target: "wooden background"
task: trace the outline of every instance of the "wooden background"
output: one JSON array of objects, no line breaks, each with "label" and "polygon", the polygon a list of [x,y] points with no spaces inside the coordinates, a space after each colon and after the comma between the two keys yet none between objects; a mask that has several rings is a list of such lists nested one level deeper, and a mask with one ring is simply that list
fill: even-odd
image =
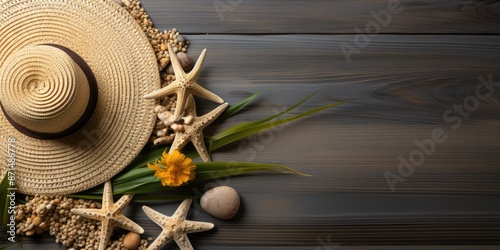
[{"label": "wooden background", "polygon": [[[203,48],[209,49],[199,82],[233,104],[260,90],[264,91],[254,105],[214,130],[219,130],[237,123],[271,115],[316,91],[320,91],[300,111],[341,100],[348,103],[286,126],[281,132],[264,134],[225,148],[212,156],[215,161],[247,161],[281,163],[312,175],[312,177],[265,174],[218,180],[214,183],[233,186],[241,194],[242,206],[237,218],[227,222],[214,219],[199,209],[198,196],[189,219],[214,222],[216,229],[210,232],[191,234],[190,239],[197,249],[500,249],[500,95],[500,1],[401,0],[390,17],[384,16],[386,25],[373,26],[377,20],[374,15],[388,12],[388,0],[290,0],[286,1],[270,0],[144,0],[142,4],[159,30],[176,28],[191,41],[188,55],[196,59]],[[421,158],[413,152],[415,165],[413,172],[398,173],[399,155],[408,160],[412,152],[420,150],[414,140],[430,140],[433,130],[444,131],[447,140],[436,144],[433,152]],[[156,237],[161,229],[142,214],[140,204],[127,210],[127,214],[144,227],[148,236]],[[24,249],[59,249],[50,237],[31,239],[22,237]],[[490,97],[480,100],[474,96],[481,77],[492,84]],[[158,210],[172,215],[179,202],[152,206]],[[389,173],[400,178],[392,191],[384,175]],[[352,53],[349,63],[341,48],[347,46],[360,53]],[[469,107],[462,115],[454,111],[456,105]],[[361,35],[367,25],[371,27],[368,35]],[[173,243],[167,249],[176,249]]]}]

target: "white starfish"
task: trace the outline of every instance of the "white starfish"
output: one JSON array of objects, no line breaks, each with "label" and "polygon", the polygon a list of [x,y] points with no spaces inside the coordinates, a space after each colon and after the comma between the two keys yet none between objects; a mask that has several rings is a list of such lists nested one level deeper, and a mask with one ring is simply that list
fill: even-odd
[{"label": "white starfish", "polygon": [[206,148],[204,140],[203,132],[202,130],[213,122],[227,107],[229,103],[224,103],[205,115],[198,117],[196,113],[196,110],[194,98],[191,94],[187,100],[186,106],[184,110],[185,117],[190,117],[191,121],[182,124],[182,129],[176,131],[175,134],[174,140],[170,148],[169,153],[171,153],[175,150],[180,150],[190,141],[192,142],[199,154],[203,161],[207,162],[211,161],[209,153]]},{"label": "white starfish", "polygon": [[225,101],[215,94],[200,86],[196,81],[200,73],[206,54],[206,49],[203,50],[195,65],[191,71],[186,74],[183,69],[176,55],[173,51],[171,44],[168,44],[168,48],[169,54],[175,75],[175,80],[165,87],[145,95],[144,98],[148,99],[152,99],[175,93],[177,94],[176,109],[174,115],[175,120],[179,119],[182,113],[187,99],[191,94],[219,103],[223,103]]},{"label": "white starfish", "polygon": [[111,236],[113,229],[117,226],[130,231],[140,234],[144,233],[144,229],[133,221],[121,214],[121,213],[133,198],[133,195],[123,195],[115,204],[113,201],[111,182],[107,181],[104,186],[102,202],[102,209],[71,209],[72,213],[83,217],[101,221],[101,225],[100,240],[98,250],[104,250]]},{"label": "white starfish", "polygon": [[213,228],[214,224],[210,223],[186,220],[187,213],[192,202],[192,199],[185,199],[179,207],[171,217],[162,214],[146,206],[143,206],[143,210],[147,216],[163,229],[162,232],[148,248],[148,250],[158,250],[169,242],[173,240],[177,243],[181,250],[188,250],[193,248],[187,236],[188,233],[201,232],[209,230]]}]

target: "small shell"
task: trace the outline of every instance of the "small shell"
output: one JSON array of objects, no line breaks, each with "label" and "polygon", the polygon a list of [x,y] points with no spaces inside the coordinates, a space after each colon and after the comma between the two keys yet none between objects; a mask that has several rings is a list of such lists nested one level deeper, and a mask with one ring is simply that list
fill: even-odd
[{"label": "small shell", "polygon": [[183,128],[184,130],[183,125],[175,123],[170,126],[175,132],[179,132],[183,130]]},{"label": "small shell", "polygon": [[166,127],[165,129],[158,130],[156,134],[157,137],[162,137],[166,136],[167,131]]},{"label": "small shell", "polygon": [[173,140],[173,138],[169,136],[167,136],[163,137],[157,138],[153,141],[154,145],[156,145],[171,143]]},{"label": "small shell", "polygon": [[159,66],[161,72],[163,70],[168,66],[169,62],[170,64],[170,59],[169,57],[165,57],[165,58],[160,59],[160,68]]},{"label": "small shell", "polygon": [[168,126],[174,123],[175,121],[175,119],[172,113],[168,111],[163,112],[157,114],[158,117],[164,124]]},{"label": "small shell", "polygon": [[156,105],[154,109],[154,110],[156,113],[160,113],[169,110],[164,106],[160,105]]}]

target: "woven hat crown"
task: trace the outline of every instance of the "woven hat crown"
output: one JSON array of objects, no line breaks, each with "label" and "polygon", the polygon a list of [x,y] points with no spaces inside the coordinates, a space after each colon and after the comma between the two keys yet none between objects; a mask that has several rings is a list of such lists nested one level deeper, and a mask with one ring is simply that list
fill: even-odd
[{"label": "woven hat crown", "polygon": [[[69,134],[85,123],[85,116],[91,97],[91,87],[87,76],[80,66],[75,60],[76,58],[81,65],[83,61],[77,55],[65,48],[59,46],[43,45],[35,45],[23,48],[17,51],[10,56],[0,70],[0,87],[2,91],[0,98],[5,114],[10,118],[10,122],[20,131],[32,137],[48,139]],[[93,82],[94,78],[89,80]]]}]

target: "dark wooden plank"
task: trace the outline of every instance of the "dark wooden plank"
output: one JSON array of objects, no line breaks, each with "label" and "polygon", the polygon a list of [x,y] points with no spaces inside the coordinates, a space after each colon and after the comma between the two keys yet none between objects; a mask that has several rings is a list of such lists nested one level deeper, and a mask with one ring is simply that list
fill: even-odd
[{"label": "dark wooden plank", "polygon": [[365,27],[369,26],[369,33],[489,33],[497,34],[500,30],[500,4],[496,1],[471,1],[467,0],[453,1],[439,1],[381,0],[357,1],[343,0],[339,1],[321,0],[314,1],[302,0],[285,1],[247,0],[215,0],[211,1],[177,0],[164,1],[160,0],[147,0],[142,3],[144,8],[149,12],[155,24],[160,30],[176,28],[185,33],[268,33],[277,34],[286,33],[333,34],[366,32]]},{"label": "dark wooden plank", "polygon": [[[500,61],[496,59],[500,52],[500,36],[413,36],[385,35],[375,38],[364,48],[360,48],[359,52],[348,55],[342,51],[343,44],[354,44],[352,35],[323,36],[295,35],[279,36],[259,36],[209,35],[207,36],[191,36],[196,41],[192,44],[189,54],[195,58],[203,48],[208,48],[208,55],[202,78],[217,90],[227,93],[233,89],[241,89],[241,86],[254,91],[264,88],[269,90],[275,103],[284,103],[290,105],[298,99],[287,94],[305,93],[302,90],[321,90],[321,95],[328,100],[348,100],[350,106],[362,105],[351,122],[364,118],[370,118],[372,123],[392,121],[410,124],[419,123],[442,122],[442,113],[466,95],[474,92],[474,87],[480,83],[479,77],[488,78],[489,74],[498,83]],[[478,112],[496,119],[496,102],[492,98],[484,103]]]},{"label": "dark wooden plank", "polygon": [[[232,104],[263,88],[263,94],[252,107],[212,130],[209,134],[238,123],[270,115],[291,105],[314,91],[321,91],[299,110],[303,111],[338,100],[347,100],[346,104],[284,127],[282,131],[258,136],[232,145],[213,155],[215,161],[230,160],[281,163],[313,175],[309,177],[273,175],[260,175],[214,180],[215,185],[231,185],[241,193],[243,206],[236,220],[222,221],[212,218],[200,210],[197,197],[189,219],[215,222],[217,230],[190,236],[197,249],[309,249],[328,246],[349,249],[348,245],[444,245],[467,244],[472,246],[463,249],[481,249],[476,244],[500,245],[500,182],[500,143],[499,121],[500,92],[500,36],[414,35],[379,35],[348,62],[338,46],[352,41],[353,35],[282,35],[278,36],[212,35],[192,35],[189,55],[196,58],[204,47],[209,50],[199,82]],[[478,101],[478,107],[454,130],[457,120],[449,121],[443,119],[444,113],[474,96],[482,75],[487,81],[491,73],[494,91],[488,99]],[[421,163],[415,165],[412,173],[399,174],[400,155],[409,160],[413,151],[423,151],[414,141],[431,139],[434,129],[442,129],[448,137],[445,142],[437,143],[429,155],[425,155]],[[146,230],[148,236],[155,237],[160,229],[141,213],[139,203],[130,213]],[[396,182],[393,192],[384,177],[386,173],[398,174],[404,181]],[[25,249],[39,249],[39,241],[22,237]],[[172,213],[179,203],[155,205],[161,212]],[[200,104],[200,114],[210,109]],[[42,242],[51,242],[51,237],[44,237]],[[446,249],[450,247],[434,247],[431,249]],[[448,117],[460,117],[455,112]],[[201,185],[200,191],[210,187]]]}]

